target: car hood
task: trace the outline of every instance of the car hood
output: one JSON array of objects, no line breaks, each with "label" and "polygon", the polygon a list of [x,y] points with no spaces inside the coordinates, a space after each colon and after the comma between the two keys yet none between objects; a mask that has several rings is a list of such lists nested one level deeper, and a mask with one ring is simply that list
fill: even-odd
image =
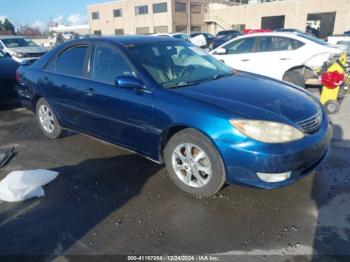
[{"label": "car hood", "polygon": [[27,47],[22,47],[10,48],[8,49],[15,52],[30,53],[42,53],[47,51],[42,47],[40,46],[29,46]]},{"label": "car hood", "polygon": [[253,119],[258,119],[274,121],[291,122],[296,123],[316,115],[321,109],[320,103],[311,95],[306,91],[285,83],[265,77],[258,76],[253,74],[243,72],[239,72],[232,76],[206,82],[191,86],[176,89],[176,91],[183,95],[188,96],[224,109],[234,114],[238,117]]}]

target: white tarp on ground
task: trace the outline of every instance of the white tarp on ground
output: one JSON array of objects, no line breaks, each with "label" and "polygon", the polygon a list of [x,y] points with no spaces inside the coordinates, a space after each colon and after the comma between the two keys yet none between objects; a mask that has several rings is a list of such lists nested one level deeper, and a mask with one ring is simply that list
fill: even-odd
[{"label": "white tarp on ground", "polygon": [[18,171],[14,171],[7,175],[0,183],[0,200],[10,202],[16,202],[25,200],[34,197],[40,197],[45,195],[44,191],[42,186],[50,182],[56,178],[59,173],[53,171],[38,169],[39,170]]}]

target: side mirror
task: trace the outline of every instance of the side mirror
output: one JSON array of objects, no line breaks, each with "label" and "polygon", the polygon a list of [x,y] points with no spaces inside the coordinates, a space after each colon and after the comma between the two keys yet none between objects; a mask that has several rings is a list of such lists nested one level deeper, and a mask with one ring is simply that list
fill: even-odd
[{"label": "side mirror", "polygon": [[116,86],[119,88],[131,89],[144,90],[145,88],[144,84],[138,79],[132,76],[119,76],[121,77],[117,77],[115,81]]},{"label": "side mirror", "polygon": [[227,50],[225,48],[221,47],[219,48],[217,48],[214,52],[214,54],[222,55],[227,53]]}]

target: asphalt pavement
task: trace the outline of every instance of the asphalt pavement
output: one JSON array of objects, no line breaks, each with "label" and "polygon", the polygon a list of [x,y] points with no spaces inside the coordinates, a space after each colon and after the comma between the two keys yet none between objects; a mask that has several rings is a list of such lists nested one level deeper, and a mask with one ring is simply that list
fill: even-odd
[{"label": "asphalt pavement", "polygon": [[[283,260],[291,255],[300,255],[296,261],[309,261],[316,255],[327,255],[316,257],[327,259],[334,255],[350,255],[350,100],[347,96],[338,115],[332,116],[335,131],[330,155],[327,160],[315,173],[286,188],[266,191],[238,186],[227,186],[212,198],[197,199],[179,190],[168,178],[164,167],[127,151],[80,134],[70,133],[63,138],[56,140],[47,139],[40,131],[33,115],[20,107],[8,106],[0,108],[0,147],[15,146],[17,154],[7,165],[0,169],[0,180],[13,170],[50,169],[60,173],[57,179],[44,187],[46,196],[17,203],[0,202],[0,255],[45,255],[47,260],[75,255],[198,255],[209,254],[220,257],[220,261],[253,260]],[[346,257],[334,257],[331,259],[349,261]]]}]

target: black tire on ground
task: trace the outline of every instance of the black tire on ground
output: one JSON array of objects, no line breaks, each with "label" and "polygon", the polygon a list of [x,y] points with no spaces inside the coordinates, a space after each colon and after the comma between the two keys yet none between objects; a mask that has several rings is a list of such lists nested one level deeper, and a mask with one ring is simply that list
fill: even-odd
[{"label": "black tire on ground", "polygon": [[[191,194],[196,196],[207,197],[211,196],[218,192],[223,186],[226,180],[226,174],[224,164],[222,159],[216,148],[208,138],[199,132],[192,128],[188,128],[181,131],[172,136],[168,142],[164,150],[164,158],[169,175],[172,181],[180,188],[184,191]],[[206,184],[200,187],[193,187],[188,185],[181,180],[176,173],[172,163],[172,159],[173,153],[176,148],[183,143],[189,143],[202,149],[209,159],[212,173]],[[191,176],[195,180],[197,179]]]},{"label": "black tire on ground", "polygon": [[[51,139],[55,139],[60,137],[64,135],[64,131],[61,127],[52,109],[48,103],[44,98],[40,98],[37,103],[36,108],[36,115],[37,121],[41,130],[45,135],[46,136]],[[49,110],[48,113],[49,116],[52,116],[51,124],[53,127],[52,131],[48,132],[50,131],[46,130],[40,119],[40,108],[44,106]]]},{"label": "black tire on ground", "polygon": [[340,107],[340,103],[338,101],[334,100],[330,100],[326,102],[324,106],[325,106],[326,112],[329,114],[335,114],[339,111]]},{"label": "black tire on ground", "polygon": [[299,72],[295,70],[291,70],[293,71],[288,71],[284,74],[283,79],[285,81],[296,85],[300,87],[305,88],[305,80],[302,74]]}]

